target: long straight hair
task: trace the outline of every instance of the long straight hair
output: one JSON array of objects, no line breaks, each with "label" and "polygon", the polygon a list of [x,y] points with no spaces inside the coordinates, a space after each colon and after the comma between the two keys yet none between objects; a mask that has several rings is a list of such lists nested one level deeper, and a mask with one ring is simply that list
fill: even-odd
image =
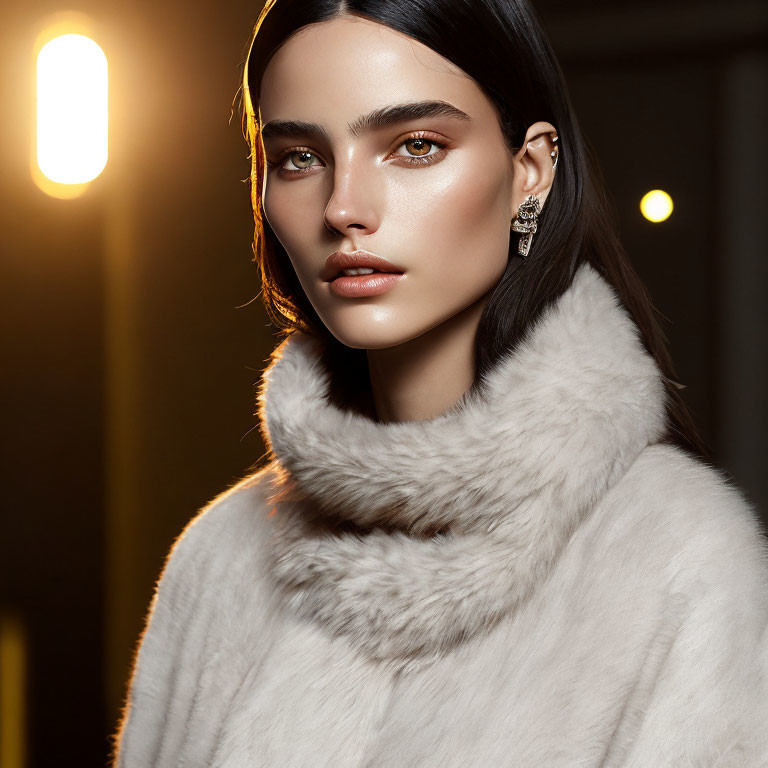
[{"label": "long straight hair", "polygon": [[271,57],[290,36],[304,26],[351,13],[385,25],[424,44],[469,74],[497,108],[504,139],[513,152],[523,145],[528,126],[537,121],[548,121],[556,127],[560,146],[556,177],[538,221],[538,230],[524,263],[516,255],[516,239],[511,240],[508,268],[492,292],[479,321],[475,344],[475,376],[472,388],[480,387],[484,374],[521,341],[529,325],[569,287],[580,264],[588,261],[612,286],[639,329],[643,343],[661,370],[666,393],[667,429],[664,439],[712,463],[710,448],[702,440],[682,396],[666,340],[646,288],[635,271],[619,239],[617,222],[594,151],[583,135],[573,109],[562,72],[537,15],[528,0],[267,0],[252,32],[243,74],[244,131],[251,151],[250,193],[254,217],[254,259],[260,267],[261,291],[268,316],[281,334],[289,335],[297,330],[323,339],[331,381],[331,396],[340,404],[371,412],[365,401],[370,383],[366,351],[347,347],[334,338],[315,311],[302,288],[288,256],[263,215],[262,200],[266,161],[257,114],[262,76]]}]

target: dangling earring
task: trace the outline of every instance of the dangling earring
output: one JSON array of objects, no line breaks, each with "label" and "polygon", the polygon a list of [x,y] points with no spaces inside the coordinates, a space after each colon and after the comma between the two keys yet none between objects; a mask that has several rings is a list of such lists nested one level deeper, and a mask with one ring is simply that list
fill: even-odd
[{"label": "dangling earring", "polygon": [[528,255],[533,235],[537,230],[537,218],[540,213],[540,206],[539,197],[530,194],[526,199],[519,207],[517,217],[512,223],[512,229],[516,232],[521,233],[518,248],[518,254],[524,258]]}]

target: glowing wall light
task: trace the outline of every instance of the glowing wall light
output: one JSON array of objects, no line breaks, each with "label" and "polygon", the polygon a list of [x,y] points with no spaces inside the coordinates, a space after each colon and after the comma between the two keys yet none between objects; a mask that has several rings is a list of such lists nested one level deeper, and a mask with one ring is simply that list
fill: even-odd
[{"label": "glowing wall light", "polygon": [[83,34],[63,34],[47,42],[41,49],[37,57],[37,164],[43,175],[56,184],[77,185],[89,182],[98,176],[106,165],[108,154],[108,68],[106,56],[97,43]]},{"label": "glowing wall light", "polygon": [[12,613],[0,613],[0,768],[22,768],[27,765],[27,723],[26,725],[28,675],[27,650],[28,643],[26,630],[20,616]]},{"label": "glowing wall light", "polygon": [[650,191],[644,195],[640,202],[640,209],[643,216],[650,221],[656,223],[666,220],[671,214],[673,210],[673,201],[669,194],[662,190],[657,189]]}]

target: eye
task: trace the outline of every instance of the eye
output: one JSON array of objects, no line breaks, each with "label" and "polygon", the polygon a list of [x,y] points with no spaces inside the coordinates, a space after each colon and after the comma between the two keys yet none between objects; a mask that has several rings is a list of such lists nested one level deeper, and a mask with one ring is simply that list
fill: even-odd
[{"label": "eye", "polygon": [[[401,140],[397,148],[405,147],[407,154],[395,153],[391,156],[411,166],[432,164],[442,159],[447,151],[447,143],[430,137],[426,131],[419,131]],[[282,176],[297,176],[308,172],[319,163],[312,160],[320,160],[315,153],[304,147],[295,147],[287,150],[274,162],[267,159],[267,167],[277,169]]]},{"label": "eye", "polygon": [[[446,143],[429,137],[422,131],[405,138],[398,147],[405,147],[408,154],[395,154],[392,156],[405,160],[406,164],[415,165],[420,165],[429,164],[437,161],[445,155],[446,151]],[[433,148],[437,150],[432,152]]]},{"label": "eye", "polygon": [[[311,162],[312,158],[318,158],[315,154],[309,150],[304,148],[294,148],[282,154],[278,160],[274,162],[267,161],[268,167],[278,168],[282,171],[290,175],[303,172],[307,169],[312,167],[313,163]],[[294,167],[285,167],[286,161],[290,161]]]}]

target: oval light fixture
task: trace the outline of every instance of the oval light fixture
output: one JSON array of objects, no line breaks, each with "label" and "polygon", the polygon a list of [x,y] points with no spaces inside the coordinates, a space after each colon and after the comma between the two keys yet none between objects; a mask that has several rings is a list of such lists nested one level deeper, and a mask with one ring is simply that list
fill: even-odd
[{"label": "oval light fixture", "polygon": [[655,189],[650,191],[643,196],[640,202],[640,209],[643,216],[648,220],[655,223],[661,222],[669,218],[673,210],[673,202],[671,196],[666,192],[659,189]]},{"label": "oval light fixture", "polygon": [[106,166],[108,155],[108,66],[106,57],[100,46],[90,38],[81,34],[62,34],[48,41],[40,50],[37,57],[36,159],[39,170],[49,181],[59,185],[83,185],[95,179]]}]

